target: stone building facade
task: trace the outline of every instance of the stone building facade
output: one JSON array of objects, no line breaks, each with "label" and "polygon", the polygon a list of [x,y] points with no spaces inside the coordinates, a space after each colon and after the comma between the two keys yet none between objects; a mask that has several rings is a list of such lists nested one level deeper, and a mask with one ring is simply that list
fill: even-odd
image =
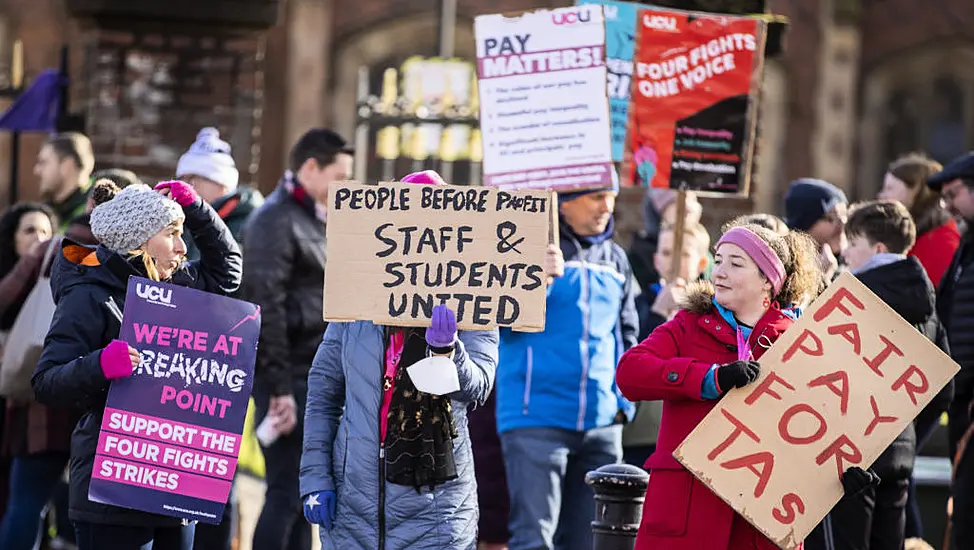
[{"label": "stone building facade", "polygon": [[[216,125],[233,144],[243,178],[269,192],[282,172],[289,145],[307,128],[324,123],[351,137],[355,126],[356,87],[362,65],[374,75],[414,54],[435,56],[438,42],[438,0],[282,0],[277,25],[265,30],[204,28],[133,21],[108,28],[69,16],[64,0],[0,0],[0,59],[6,59],[14,39],[23,40],[27,76],[57,65],[61,43],[71,48],[71,110],[84,112],[100,166],[122,165],[150,179],[167,177],[201,125]],[[791,178],[820,176],[846,189],[852,198],[872,198],[880,185],[884,164],[897,154],[921,148],[944,160],[972,147],[974,123],[974,14],[962,0],[771,0],[771,10],[791,18],[784,55],[766,64],[756,176],[751,199],[708,201],[704,213],[711,226],[738,211],[780,211],[784,187]],[[568,0],[457,0],[456,57],[473,58],[472,20],[477,14],[567,5]],[[41,136],[25,136],[22,146],[19,188],[22,197],[36,196],[36,185],[30,171]],[[625,191],[620,206],[620,230],[626,235],[639,227],[641,190]],[[0,204],[6,196],[8,156],[7,136],[0,135]]]}]

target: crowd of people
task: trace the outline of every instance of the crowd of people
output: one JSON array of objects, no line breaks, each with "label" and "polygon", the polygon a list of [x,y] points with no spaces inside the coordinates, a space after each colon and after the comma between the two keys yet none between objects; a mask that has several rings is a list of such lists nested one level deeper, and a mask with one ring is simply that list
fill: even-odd
[{"label": "crowd of people", "polygon": [[[236,534],[234,494],[219,525],[190,522],[90,501],[88,488],[108,386],[138,366],[139,351],[118,339],[128,277],[135,275],[244,299],[261,306],[262,318],[253,396],[265,467],[266,499],[252,539],[255,550],[309,550],[315,524],[325,549],[479,548],[485,550],[592,549],[595,502],[584,475],[602,465],[625,462],[651,472],[636,547],[705,550],[771,549],[777,547],[678,463],[671,454],[728,390],[749,385],[761,374],[761,356],[840,272],[849,271],[963,368],[870,468],[851,467],[840,476],[845,495],[803,544],[807,550],[901,549],[924,538],[913,480],[914,459],[946,414],[955,473],[952,509],[953,548],[974,548],[974,491],[974,467],[968,450],[974,382],[974,252],[968,222],[974,219],[974,153],[942,165],[919,153],[891,160],[878,198],[851,205],[842,190],[820,179],[802,178],[787,185],[783,219],[763,212],[728,220],[714,237],[701,223],[703,209],[696,196],[658,188],[646,191],[643,228],[626,251],[616,240],[614,215],[618,186],[558,194],[559,235],[546,254],[546,323],[544,332],[458,331],[455,314],[445,303],[434,307],[430,328],[382,326],[366,321],[327,324],[322,318],[328,185],[351,177],[354,149],[331,129],[312,128],[293,145],[285,174],[267,198],[240,180],[228,143],[207,127],[179,160],[172,180],[149,186],[124,169],[94,172],[95,160],[88,138],[74,133],[52,135],[39,151],[35,171],[44,202],[13,204],[0,218],[0,338],[12,330],[34,285],[49,284],[56,305],[41,356],[29,373],[33,396],[7,399],[0,409],[0,549],[29,550],[38,545],[90,549],[229,550]],[[403,374],[406,367],[430,355],[446,357],[456,366],[460,390],[444,396],[423,393]],[[428,170],[401,178],[415,185],[445,185],[440,175]]]}]

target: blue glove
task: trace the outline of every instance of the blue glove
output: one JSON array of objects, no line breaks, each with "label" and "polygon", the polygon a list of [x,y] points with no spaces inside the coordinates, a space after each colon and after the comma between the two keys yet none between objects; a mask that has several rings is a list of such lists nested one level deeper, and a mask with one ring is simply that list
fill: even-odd
[{"label": "blue glove", "polygon": [[431,322],[431,327],[426,330],[425,336],[428,346],[432,348],[444,348],[453,346],[457,338],[457,324],[455,312],[444,304],[435,305],[432,311]]},{"label": "blue glove", "polygon": [[304,515],[307,521],[312,524],[316,524],[327,531],[331,530],[336,517],[336,506],[337,500],[335,491],[322,491],[313,493],[306,497],[304,504]]}]

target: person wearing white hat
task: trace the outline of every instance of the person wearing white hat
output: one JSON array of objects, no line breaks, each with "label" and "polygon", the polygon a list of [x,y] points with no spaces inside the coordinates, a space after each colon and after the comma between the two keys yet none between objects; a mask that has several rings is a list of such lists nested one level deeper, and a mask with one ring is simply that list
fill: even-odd
[{"label": "person wearing white hat", "polygon": [[[230,230],[238,244],[242,244],[243,228],[252,212],[264,203],[264,198],[258,190],[248,186],[239,186],[239,172],[235,164],[230,144],[222,139],[218,130],[212,127],[207,127],[200,130],[195,141],[186,153],[181,156],[178,162],[175,177],[193,186],[199,196],[214,208]],[[187,257],[191,260],[198,259],[199,253],[192,241],[187,239]]]}]

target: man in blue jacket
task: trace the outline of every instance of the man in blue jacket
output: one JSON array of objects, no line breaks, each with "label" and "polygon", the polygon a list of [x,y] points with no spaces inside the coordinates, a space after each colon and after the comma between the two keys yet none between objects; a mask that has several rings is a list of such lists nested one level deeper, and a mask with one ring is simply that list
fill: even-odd
[{"label": "man in blue jacket", "polygon": [[593,493],[584,480],[587,471],[622,460],[621,427],[630,418],[635,408],[620,395],[615,384],[615,368],[621,353],[637,343],[638,317],[634,304],[635,286],[625,251],[613,241],[613,212],[619,184],[615,181],[612,188],[559,195],[560,223],[560,251],[564,259],[563,273],[549,280],[545,331],[537,334],[502,330],[497,375],[497,425],[501,437],[511,502],[509,550],[592,549],[591,521],[594,517]]}]

